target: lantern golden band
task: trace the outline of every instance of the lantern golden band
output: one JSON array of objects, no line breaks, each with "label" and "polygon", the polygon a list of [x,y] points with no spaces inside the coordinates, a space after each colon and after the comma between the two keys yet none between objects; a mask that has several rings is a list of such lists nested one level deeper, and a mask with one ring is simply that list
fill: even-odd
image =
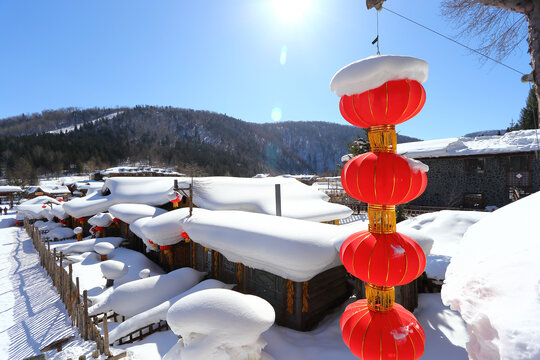
[{"label": "lantern golden band", "polygon": [[397,136],[394,125],[380,125],[376,126],[369,127],[368,137],[370,144],[370,148],[371,152],[379,152],[396,153],[397,149]]},{"label": "lantern golden band", "polygon": [[373,233],[382,234],[390,234],[396,232],[396,220],[395,205],[382,205],[368,204],[369,232]]},{"label": "lantern golden band", "polygon": [[390,310],[393,306],[395,301],[395,288],[393,287],[379,286],[367,283],[365,283],[365,287],[366,297],[369,309],[373,311],[386,311]]}]

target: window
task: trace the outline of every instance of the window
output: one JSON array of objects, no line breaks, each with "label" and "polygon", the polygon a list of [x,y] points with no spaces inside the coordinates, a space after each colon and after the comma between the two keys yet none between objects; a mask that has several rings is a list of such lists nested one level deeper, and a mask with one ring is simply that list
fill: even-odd
[{"label": "window", "polygon": [[470,159],[465,159],[465,172],[468,173],[483,173],[485,168],[484,158],[472,158]]},{"label": "window", "polygon": [[510,155],[508,164],[509,168],[509,171],[516,172],[524,171],[528,171],[529,169],[529,161],[528,156],[511,156]]}]

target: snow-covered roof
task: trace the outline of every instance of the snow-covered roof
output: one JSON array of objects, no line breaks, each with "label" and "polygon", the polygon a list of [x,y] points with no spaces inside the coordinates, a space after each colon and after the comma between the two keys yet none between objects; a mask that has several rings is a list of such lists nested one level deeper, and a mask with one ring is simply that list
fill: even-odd
[{"label": "snow-covered roof", "polygon": [[0,193],[6,193],[17,192],[21,192],[23,191],[21,187],[17,186],[13,186],[5,185],[4,186],[0,186]]},{"label": "snow-covered roof", "polygon": [[[323,193],[292,178],[277,177],[261,178],[209,177],[193,178],[193,202],[197,207],[213,210],[238,210],[272,215],[276,214],[275,195],[275,184],[281,184],[281,216],[314,221],[327,221],[344,218],[350,216],[352,212],[348,207],[338,204],[328,202],[329,197]],[[155,206],[166,204],[169,200],[168,194],[172,191],[175,178],[171,177],[112,177],[105,180],[104,189],[110,190],[110,195],[102,195],[98,192],[90,194],[82,198],[72,200],[64,205],[65,211],[73,217],[83,217],[106,211],[111,205],[126,203],[145,204]],[[191,182],[191,178],[176,178],[180,188],[187,188]]]},{"label": "snow-covered roof", "polygon": [[57,195],[66,194],[70,194],[70,190],[66,187],[68,186],[56,185],[48,186],[44,185],[41,185],[37,186],[30,187],[27,192],[30,194],[41,191],[41,192],[49,194],[59,194]]},{"label": "snow-covered roof", "polygon": [[154,217],[165,213],[168,211],[148,205],[142,204],[118,204],[110,207],[109,212],[116,218],[126,223],[130,224],[138,219],[145,217]]},{"label": "snow-covered roof", "polygon": [[114,167],[94,172],[89,175],[101,174],[103,176],[107,176],[113,174],[138,174],[147,173],[164,174],[168,176],[182,176],[186,175],[169,169],[158,168],[147,166],[140,166],[136,167],[132,166],[124,166],[120,167]]},{"label": "snow-covered roof", "polygon": [[166,245],[176,243],[182,240],[180,235],[184,230],[194,242],[222,253],[229,261],[240,262],[249,267],[264,270],[293,281],[305,281],[330,268],[340,265],[339,255],[335,244],[342,241],[353,232],[351,228],[282,217],[238,211],[212,211],[201,209],[193,209],[193,215],[189,217],[189,209],[181,208],[153,218],[142,224],[141,229],[145,237],[160,245]]},{"label": "snow-covered roof", "polygon": [[103,188],[110,191],[110,195],[102,195],[101,191],[92,192],[85,197],[74,199],[64,204],[64,208],[67,213],[76,218],[90,216],[100,212],[105,212],[113,205],[123,203],[145,204],[152,205],[161,205],[166,204],[169,200],[167,194],[172,190],[174,183],[174,178],[164,177],[114,177],[106,179]]},{"label": "snow-covered roof", "polygon": [[330,83],[330,89],[339,96],[358,94],[378,87],[389,81],[393,80],[406,79],[415,80],[421,83],[427,81],[428,71],[428,64],[423,60],[416,58],[406,56],[384,55],[376,55],[352,63],[342,68],[335,74]]},{"label": "snow-covered roof", "polygon": [[209,177],[207,178],[195,178],[194,183],[194,204],[201,208],[212,210],[237,210],[272,215],[276,215],[275,185],[280,183],[281,203],[281,215],[285,217],[314,221],[327,221],[349,217],[353,213],[348,207],[338,204],[328,202],[329,197],[325,194],[292,178],[279,177],[257,178]]},{"label": "snow-covered roof", "polygon": [[535,151],[540,150],[540,130],[522,130],[510,132],[500,136],[496,135],[490,136],[452,138],[403,143],[398,144],[397,149],[398,153],[411,158],[428,158],[458,156],[477,155],[522,152]]}]

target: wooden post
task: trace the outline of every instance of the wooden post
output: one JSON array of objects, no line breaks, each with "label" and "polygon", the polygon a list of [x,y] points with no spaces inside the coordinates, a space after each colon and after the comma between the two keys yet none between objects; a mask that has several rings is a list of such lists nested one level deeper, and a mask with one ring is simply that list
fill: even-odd
[{"label": "wooden post", "polygon": [[73,298],[72,294],[73,288],[72,290],[73,278],[73,272],[72,265],[71,262],[68,266],[69,271],[68,278],[68,286],[67,290],[68,294],[67,301],[68,314],[71,316],[72,315],[71,308]]},{"label": "wooden post", "polygon": [[88,340],[89,326],[90,328],[88,313],[87,296],[87,292],[86,288],[83,292],[83,324],[84,322],[83,328],[84,326],[83,336],[85,340]]},{"label": "wooden post", "polygon": [[[53,283],[56,287],[57,285],[56,271],[55,271],[52,272],[53,276]],[[57,251],[56,248],[54,248],[53,253],[54,258],[53,259],[55,264],[56,259],[56,255]]]},{"label": "wooden post", "polygon": [[276,216],[281,216],[281,189],[280,184],[275,184],[275,192],[276,210]]},{"label": "wooden post", "polygon": [[104,341],[104,351],[106,356],[110,356],[109,348],[109,344],[108,327],[107,313],[105,313],[103,320]]}]

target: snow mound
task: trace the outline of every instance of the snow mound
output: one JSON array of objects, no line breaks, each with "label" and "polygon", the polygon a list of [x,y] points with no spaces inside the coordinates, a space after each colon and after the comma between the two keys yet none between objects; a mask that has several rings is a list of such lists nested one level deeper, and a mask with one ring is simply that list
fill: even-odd
[{"label": "snow mound", "polygon": [[148,269],[142,269],[139,273],[139,278],[143,279],[144,278],[148,278],[150,275],[150,270]]},{"label": "snow mound", "polygon": [[88,219],[88,222],[90,225],[102,227],[109,227],[113,222],[113,216],[109,213],[99,213],[95,215]]},{"label": "snow mound", "polygon": [[114,289],[105,302],[92,306],[89,310],[89,314],[94,315],[112,310],[119,314],[130,317],[154,307],[171,298],[189,289],[202,280],[205,274],[190,268],[182,268],[163,275],[158,275],[142,279],[135,280],[121,285]]},{"label": "snow mound", "polygon": [[144,312],[137,314],[123,322],[112,330],[109,334],[109,340],[111,343],[136,330],[148,325],[159,322],[167,319],[167,313],[171,305],[180,299],[190,294],[203,290],[217,288],[222,288],[231,289],[236,285],[227,284],[214,279],[209,279],[203,281],[186,291],[156,306],[151,308]]},{"label": "snow mound", "polygon": [[460,313],[466,323],[470,338],[467,347],[470,359],[503,359],[507,360],[540,359],[540,322],[540,262],[537,257],[540,252],[538,212],[540,205],[540,192],[538,192],[490,213],[467,230],[457,252],[452,259],[448,267],[441,295],[444,303]]},{"label": "snow mound", "polygon": [[100,265],[101,271],[105,278],[114,280],[118,279],[127,274],[128,270],[128,266],[124,263],[119,261],[113,260],[103,261]]},{"label": "snow mound", "polygon": [[397,225],[397,230],[414,239],[422,245],[422,238],[431,238],[432,246],[429,252],[425,251],[427,263],[426,264],[426,273],[429,278],[441,280],[445,278],[446,269],[452,257],[456,252],[463,236],[469,227],[485,217],[488,213],[484,212],[470,211],[461,211],[446,210],[438,212],[424,214],[411,218],[401,222]]},{"label": "snow mound", "polygon": [[120,204],[114,205],[109,208],[109,212],[116,218],[126,223],[130,224],[136,220],[143,217],[154,217],[166,213],[167,211],[153,206],[142,204],[134,204]]},{"label": "snow mound", "polygon": [[231,360],[257,360],[262,358],[262,350],[266,343],[259,335],[271,327],[275,319],[275,312],[271,305],[261,298],[251,295],[245,295],[228,289],[211,289],[200,291],[189,295],[179,300],[170,307],[167,316],[167,321],[173,332],[183,338],[165,355],[164,360],[180,359],[185,360],[206,360],[210,359]]},{"label": "snow mound", "polygon": [[386,55],[376,55],[352,63],[339,70],[333,77],[330,83],[330,89],[340,97],[344,95],[348,95],[359,94],[371,89],[374,89],[382,85],[387,81],[405,79],[415,80],[421,83],[426,82],[428,75],[428,65],[426,61],[416,58],[404,56]]},{"label": "snow mound", "polygon": [[65,239],[72,238],[76,235],[75,234],[72,229],[65,227],[58,227],[54,229],[53,229],[43,236],[44,239],[53,239],[60,240]]},{"label": "snow mound", "polygon": [[61,251],[68,254],[75,253],[93,252],[96,244],[103,242],[109,243],[116,247],[120,245],[124,239],[120,237],[107,237],[103,238],[93,239],[84,240],[68,244],[64,244],[56,247],[57,251]]},{"label": "snow mound", "polygon": [[94,251],[99,254],[102,255],[107,255],[113,252],[115,248],[116,247],[112,244],[108,242],[99,242],[94,245]]}]

